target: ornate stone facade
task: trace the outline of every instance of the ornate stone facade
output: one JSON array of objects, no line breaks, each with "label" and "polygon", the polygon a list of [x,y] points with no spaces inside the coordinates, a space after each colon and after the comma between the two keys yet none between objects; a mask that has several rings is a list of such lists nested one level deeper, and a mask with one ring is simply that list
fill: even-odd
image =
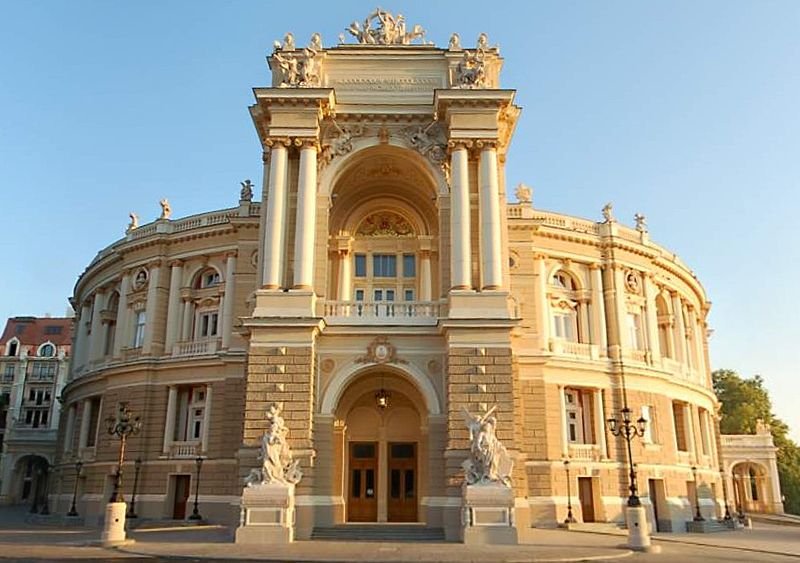
[{"label": "ornate stone facade", "polygon": [[[71,381],[63,396],[78,431],[62,433],[60,500],[73,485],[70,465],[78,456],[86,463],[81,496],[85,513],[98,514],[114,454],[114,444],[100,433],[89,443],[96,421],[124,397],[146,422],[142,434],[130,441],[131,457],[143,458],[140,514],[164,518],[180,513],[181,496],[191,481],[195,456],[205,456],[200,501],[207,518],[235,524],[245,478],[261,482],[273,452],[263,442],[274,422],[264,415],[271,404],[281,405],[281,439],[304,477],[293,486],[292,537],[309,538],[314,528],[354,521],[425,523],[460,541],[465,507],[487,508],[479,490],[468,499],[463,488],[486,478],[504,490],[505,522],[513,522],[521,542],[535,526],[553,526],[565,518],[567,485],[563,462],[570,459],[574,513],[583,521],[620,521],[627,492],[627,460],[622,442],[607,430],[605,421],[626,406],[648,422],[644,437],[633,444],[642,498],[654,526],[677,530],[692,517],[692,495],[698,493],[704,514],[720,514],[722,497],[715,399],[710,385],[706,320],[710,302],[692,271],[672,252],[652,242],[642,217],[632,229],[615,220],[609,203],[596,222],[532,208],[530,188],[517,188],[520,203],[508,202],[504,162],[520,110],[513,90],[500,88],[501,55],[482,34],[473,50],[454,37],[446,50],[428,44],[398,16],[380,10],[347,29],[358,43],[324,48],[318,34],[301,50],[290,34],[274,47],[272,85],[256,89],[251,115],[264,151],[264,201],[257,203],[243,190],[239,207],[176,220],[167,218],[129,230],[126,238],[101,251],[76,284],[74,302],[82,318],[106,318],[116,323],[116,336],[79,327]],[[464,426],[465,409],[475,422]],[[691,467],[698,467],[694,493]]]}]

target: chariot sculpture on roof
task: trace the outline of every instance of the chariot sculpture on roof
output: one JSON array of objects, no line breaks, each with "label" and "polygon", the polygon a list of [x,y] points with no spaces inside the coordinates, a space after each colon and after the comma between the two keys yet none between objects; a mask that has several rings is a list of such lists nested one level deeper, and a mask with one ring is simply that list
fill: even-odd
[{"label": "chariot sculpture on roof", "polygon": [[395,16],[387,11],[378,8],[366,18],[362,24],[357,21],[352,22],[345,30],[356,38],[359,44],[378,45],[410,45],[414,40],[419,39],[425,44],[425,30],[418,24],[416,24],[408,31],[405,19],[401,13]]}]

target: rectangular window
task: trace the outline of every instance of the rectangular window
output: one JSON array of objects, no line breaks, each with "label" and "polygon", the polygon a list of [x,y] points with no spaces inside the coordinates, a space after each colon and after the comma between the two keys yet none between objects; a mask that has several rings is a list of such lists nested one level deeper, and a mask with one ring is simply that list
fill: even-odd
[{"label": "rectangular window", "polygon": [[645,429],[643,437],[644,443],[651,444],[657,443],[657,427],[656,422],[655,407],[651,405],[643,405],[641,408],[641,417],[646,420]]},{"label": "rectangular window", "polygon": [[373,277],[397,277],[397,256],[394,254],[373,254]]},{"label": "rectangular window", "polygon": [[710,437],[708,417],[708,413],[705,409],[699,408],[698,412],[700,427],[701,449],[703,455],[710,455]]},{"label": "rectangular window", "polygon": [[414,301],[414,290],[412,289],[405,289],[404,292],[404,300],[408,302]]},{"label": "rectangular window", "polygon": [[630,342],[629,343],[630,348],[637,350],[642,350],[642,341],[640,335],[640,315],[636,313],[628,313],[627,318],[627,325]]},{"label": "rectangular window", "polygon": [[674,400],[672,404],[673,414],[673,419],[675,430],[676,447],[680,451],[688,451],[688,443],[686,423],[685,408],[685,404]]},{"label": "rectangular window", "polygon": [[555,337],[561,339],[573,342],[577,342],[577,325],[576,315],[573,311],[566,313],[562,313],[558,312],[553,315],[553,329]]},{"label": "rectangular window", "polygon": [[218,311],[201,313],[199,317],[199,329],[198,338],[207,338],[215,336],[218,334]]},{"label": "rectangular window", "polygon": [[416,269],[415,254],[403,254],[403,276],[406,278],[412,278],[416,276]]},{"label": "rectangular window", "polygon": [[142,347],[144,340],[144,335],[146,320],[146,315],[145,311],[140,311],[136,313],[135,320],[135,324],[133,342],[133,348],[138,348]]},{"label": "rectangular window", "polygon": [[100,419],[100,407],[101,401],[99,397],[96,398],[92,398],[89,407],[89,413],[84,413],[84,416],[89,416],[89,434],[88,432],[86,447],[95,447]]},{"label": "rectangular window", "polygon": [[367,274],[366,269],[366,254],[355,254],[354,258],[355,262],[355,277],[366,277]]},{"label": "rectangular window", "polygon": [[6,364],[4,368],[3,376],[4,382],[13,382],[15,375],[15,364]]}]

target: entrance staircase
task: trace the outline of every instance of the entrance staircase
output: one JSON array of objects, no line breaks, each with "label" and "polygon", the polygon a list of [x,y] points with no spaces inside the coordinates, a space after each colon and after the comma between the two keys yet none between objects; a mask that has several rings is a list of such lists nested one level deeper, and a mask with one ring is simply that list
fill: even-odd
[{"label": "entrance staircase", "polygon": [[433,528],[418,524],[384,524],[345,524],[326,527],[315,527],[312,532],[311,540],[336,541],[394,542],[445,542],[445,537],[443,528]]}]

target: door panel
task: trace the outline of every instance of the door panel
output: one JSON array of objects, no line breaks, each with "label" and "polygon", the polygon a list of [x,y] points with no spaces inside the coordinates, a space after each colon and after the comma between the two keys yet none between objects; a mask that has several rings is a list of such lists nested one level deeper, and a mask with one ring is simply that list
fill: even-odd
[{"label": "door panel", "polygon": [[417,520],[417,485],[418,478],[416,452],[416,443],[389,443],[387,448],[389,453],[388,468],[389,491],[387,497],[387,516],[389,522],[412,522]]},{"label": "door panel", "polygon": [[377,454],[378,450],[376,442],[355,442],[350,444],[347,519],[352,522],[377,522],[377,469],[378,465]]},{"label": "door panel", "polygon": [[189,496],[190,496],[190,476],[186,475],[178,475],[174,477],[175,481],[175,489],[173,511],[173,519],[184,519],[186,516],[186,508]]},{"label": "door panel", "polygon": [[583,518],[583,522],[595,522],[594,504],[592,482],[592,478],[580,477],[578,479],[579,497]]}]

